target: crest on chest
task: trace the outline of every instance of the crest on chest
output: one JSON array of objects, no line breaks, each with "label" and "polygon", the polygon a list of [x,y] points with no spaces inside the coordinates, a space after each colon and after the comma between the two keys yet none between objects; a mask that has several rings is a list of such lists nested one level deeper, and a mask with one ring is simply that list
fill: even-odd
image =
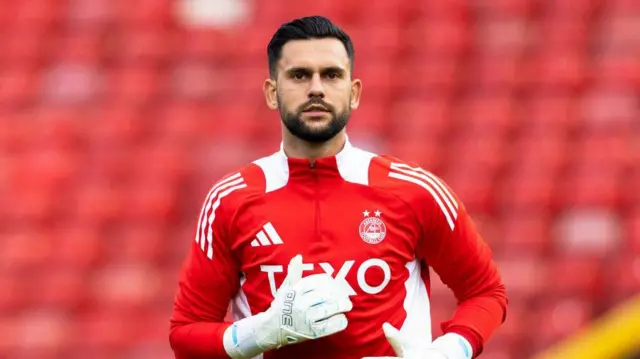
[{"label": "crest on chest", "polygon": [[372,217],[370,212],[366,209],[363,213],[364,219],[360,222],[359,229],[359,234],[362,240],[367,243],[372,244],[377,244],[383,241],[387,234],[387,228],[385,223],[382,218],[382,212],[376,209],[373,213]]}]

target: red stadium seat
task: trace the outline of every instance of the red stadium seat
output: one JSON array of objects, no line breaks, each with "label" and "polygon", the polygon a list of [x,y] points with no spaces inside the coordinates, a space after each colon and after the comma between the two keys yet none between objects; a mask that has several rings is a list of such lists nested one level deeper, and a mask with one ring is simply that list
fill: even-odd
[{"label": "red stadium seat", "polygon": [[469,131],[459,131],[459,137],[450,139],[447,153],[451,160],[449,163],[450,167],[454,169],[472,172],[477,172],[482,168],[482,174],[477,176],[486,176],[491,178],[499,172],[508,159],[508,153],[505,151],[506,147],[498,134],[477,132],[470,129]]},{"label": "red stadium seat", "polygon": [[79,64],[87,66],[97,66],[103,58],[104,38],[99,28],[89,28],[85,29],[71,29],[55,38],[52,54],[53,60],[60,63],[64,63]]},{"label": "red stadium seat", "polygon": [[124,205],[124,198],[120,190],[111,186],[104,178],[95,178],[88,177],[86,182],[80,184],[75,188],[73,193],[74,207],[67,212],[70,217],[91,225],[96,225],[106,223],[116,219],[122,212]]},{"label": "red stadium seat", "polygon": [[626,231],[628,238],[628,248],[633,251],[633,253],[640,253],[640,210],[638,210],[627,219]]},{"label": "red stadium seat", "polygon": [[566,16],[550,14],[539,21],[540,30],[537,45],[538,49],[545,51],[575,51],[577,52],[586,51],[586,48],[589,43],[589,30],[590,23],[583,21],[567,21]]},{"label": "red stadium seat", "polygon": [[537,4],[532,0],[500,0],[484,3],[478,3],[473,5],[476,11],[483,15],[503,17],[526,18],[532,12],[534,7]]},{"label": "red stadium seat", "polygon": [[104,240],[109,243],[103,250],[103,254],[112,260],[119,260],[134,263],[153,263],[160,258],[163,250],[162,243],[164,238],[162,229],[158,226],[149,225],[142,222],[133,222],[110,229],[108,236]]},{"label": "red stadium seat", "polygon": [[135,313],[123,311],[115,311],[111,308],[109,311],[96,308],[84,312],[81,316],[74,318],[74,326],[72,331],[70,331],[71,342],[70,342],[73,352],[88,353],[94,352],[99,354],[102,353],[110,354],[103,357],[106,358],[112,357],[119,351],[128,344],[130,339],[135,335],[139,322],[130,320],[136,317]]},{"label": "red stadium seat", "polygon": [[[116,149],[123,148],[132,144],[144,141],[150,134],[150,121],[145,118],[145,114],[141,109],[131,106],[120,105],[97,107],[85,115],[92,120],[90,126],[82,127],[90,141],[90,148],[98,150],[103,149],[110,150],[112,146]],[[113,156],[115,151],[110,151],[106,155]],[[98,165],[105,165],[104,161],[97,161]]]},{"label": "red stadium seat", "polygon": [[[13,322],[16,335],[12,337],[15,340],[13,348],[13,353],[14,357],[25,358],[54,358],[58,351],[62,349],[68,343],[70,335],[70,323],[67,313],[43,308],[21,316]],[[48,335],[41,335],[44,331]]]},{"label": "red stadium seat", "polygon": [[112,1],[98,0],[70,0],[69,4],[66,8],[66,19],[73,26],[86,26],[107,25],[114,20],[115,14],[111,5]]},{"label": "red stadium seat", "polygon": [[537,328],[535,336],[526,335],[534,349],[538,350],[546,348],[582,328],[586,325],[592,316],[594,304],[589,300],[573,296],[571,297],[561,297],[556,299],[550,298],[544,298],[536,303],[535,309],[529,311],[529,318],[527,321],[529,328]]},{"label": "red stadium seat", "polygon": [[12,25],[11,20],[15,13],[15,10],[16,4],[12,2],[7,2],[4,6],[0,7],[0,29],[3,33]]},{"label": "red stadium seat", "polygon": [[[635,92],[631,89],[613,85],[601,85],[595,82],[590,92],[583,98],[582,105],[582,115],[585,122],[585,126],[589,129],[594,140],[602,142],[620,140],[624,142],[629,133],[633,131],[633,127],[635,123],[636,110],[635,103]],[[617,156],[626,155],[626,153],[622,153]],[[597,139],[598,135],[604,139]]]},{"label": "red stadium seat", "polygon": [[[124,190],[123,194],[128,200],[127,205],[120,213],[121,216],[129,220],[147,223],[163,222],[170,219],[175,208],[176,200],[174,191],[172,186],[164,181],[148,181],[152,178],[140,178],[140,180],[133,183]],[[156,158],[155,161],[162,161],[162,158]],[[138,162],[139,166],[143,162]]]},{"label": "red stadium seat", "polygon": [[597,82],[605,86],[619,87],[623,89],[632,88],[637,88],[640,84],[640,67],[633,53],[625,51],[617,51],[602,54],[602,56],[598,56],[594,61],[592,73]]},{"label": "red stadium seat", "polygon": [[439,2],[428,1],[424,2],[401,2],[407,9],[413,15],[414,19],[439,19],[437,20],[446,19],[465,19],[471,11],[470,7],[467,2],[455,1],[447,1]]},{"label": "red stadium seat", "polygon": [[35,1],[19,2],[12,10],[11,22],[17,27],[29,27],[38,30],[50,29],[59,24],[62,12],[65,7],[64,1],[56,0],[51,1],[43,0],[33,0]]},{"label": "red stadium seat", "polygon": [[[29,130],[29,136],[24,140],[25,144],[28,148],[37,149],[37,151],[52,150],[51,156],[59,157],[72,156],[77,151],[81,149],[84,144],[83,129],[86,119],[83,112],[79,108],[72,106],[53,105],[51,106],[41,106],[36,110],[28,112],[31,123]],[[76,166],[76,159],[73,159],[68,165],[72,167]],[[57,151],[61,153],[54,153]]]},{"label": "red stadium seat", "polygon": [[553,192],[556,186],[555,179],[550,173],[541,172],[534,167],[525,167],[508,173],[499,186],[497,186],[496,199],[504,210],[519,210],[539,212],[554,208],[558,200]]},{"label": "red stadium seat", "polygon": [[499,51],[493,52],[481,52],[472,62],[468,70],[467,81],[467,85],[470,89],[487,93],[494,93],[500,91],[510,92],[519,89],[522,83],[521,73],[522,69],[522,62],[519,58],[520,54],[504,54]]},{"label": "red stadium seat", "polygon": [[544,213],[538,213],[534,211],[525,211],[521,212],[511,213],[506,214],[500,226],[502,230],[502,245],[497,249],[513,256],[529,255],[534,254],[540,256],[548,254],[551,247],[550,244],[549,221]]},{"label": "red stadium seat", "polygon": [[579,124],[578,109],[578,104],[570,92],[558,89],[555,90],[559,92],[534,92],[530,98],[525,102],[523,114],[528,118],[528,123],[523,129],[538,129],[545,132],[553,132],[566,133],[575,130]]},{"label": "red stadium seat", "polygon": [[515,100],[506,92],[497,91],[495,92],[473,94],[464,99],[461,99],[457,116],[457,125],[464,129],[458,132],[464,132],[469,134],[471,138],[478,136],[491,137],[495,137],[497,147],[500,143],[500,137],[504,137],[518,127],[520,120],[517,112]]},{"label": "red stadium seat", "polygon": [[367,14],[366,23],[347,28],[354,43],[362,44],[358,49],[356,55],[356,69],[361,66],[365,66],[370,61],[376,61],[388,64],[392,64],[400,51],[405,49],[401,47],[399,42],[402,38],[402,32],[398,25],[397,21],[392,21],[386,19],[376,23],[373,19],[369,19]]},{"label": "red stadium seat", "polygon": [[124,0],[110,1],[109,3],[113,10],[117,20],[123,25],[128,26],[148,26],[161,28],[171,26],[174,22],[174,15],[177,10],[172,1],[168,0],[143,0],[137,2],[135,8],[131,7],[127,1]]},{"label": "red stadium seat", "polygon": [[444,19],[423,19],[415,21],[408,26],[404,37],[401,39],[404,50],[410,55],[425,58],[442,57],[446,57],[454,59],[465,51],[470,44],[471,38],[469,34],[469,30],[464,22],[446,18]]},{"label": "red stadium seat", "polygon": [[545,11],[548,14],[554,15],[556,16],[573,17],[577,19],[583,19],[583,21],[588,21],[590,16],[598,9],[596,8],[597,1],[589,0],[570,0],[562,3],[551,3],[547,4]]},{"label": "red stadium seat", "polygon": [[496,261],[499,268],[505,284],[509,291],[512,301],[520,301],[538,294],[542,288],[546,287],[546,282],[548,268],[545,267],[546,262],[541,258],[530,255],[515,257],[510,256],[502,257],[496,257]]},{"label": "red stadium seat", "polygon": [[387,133],[389,126],[388,106],[384,103],[369,101],[364,101],[357,110],[352,113],[352,117],[349,122],[349,131],[355,134],[361,134],[375,136],[381,136]]},{"label": "red stadium seat", "polygon": [[[174,33],[175,41],[174,56],[179,59],[184,59],[190,61],[203,61],[207,62],[217,60],[222,60],[229,57],[233,54],[234,49],[232,40],[229,35],[217,29],[205,28],[191,28],[179,33]],[[239,46],[239,50],[246,49],[246,46],[252,43],[252,32],[248,31],[243,46]]]},{"label": "red stadium seat", "polygon": [[445,58],[426,58],[408,59],[404,62],[400,64],[397,70],[396,79],[393,87],[403,96],[420,95],[435,95],[449,97],[457,88],[458,80],[461,75],[461,71],[455,58],[447,57]]},{"label": "red stadium seat", "polygon": [[[126,261],[112,257],[106,266],[97,269],[87,281],[86,296],[87,306],[90,311],[104,311],[104,313],[94,313],[100,315],[111,313],[111,317],[121,315],[125,316],[129,313],[141,312],[147,309],[147,305],[152,301],[158,291],[161,278],[151,262]],[[126,342],[127,338],[112,338]],[[99,337],[107,333],[96,333]]]},{"label": "red stadium seat", "polygon": [[638,38],[635,31],[630,31],[637,23],[637,10],[627,12],[621,11],[612,6],[608,16],[601,19],[602,25],[599,39],[599,44],[602,50],[622,53],[631,52],[637,49],[637,42]]},{"label": "red stadium seat", "polygon": [[488,350],[483,350],[482,355],[483,358],[490,359],[508,359],[513,357],[513,351],[507,348],[501,348],[495,349],[491,347],[491,344],[489,344],[489,348],[486,349]]},{"label": "red stadium seat", "polygon": [[451,105],[445,97],[439,96],[431,96],[422,98],[407,98],[394,102],[391,106],[389,120],[390,135],[402,142],[411,139],[418,141],[429,142],[440,139],[447,134],[450,127],[453,115]]},{"label": "red stadium seat", "polygon": [[38,305],[47,308],[52,308],[59,311],[74,310],[80,304],[84,294],[84,280],[83,276],[78,274],[77,268],[58,266],[44,272],[32,279],[30,288],[31,292],[30,294],[37,298]]},{"label": "red stadium seat", "polygon": [[[0,272],[0,283],[4,289],[0,293],[0,312],[8,322],[8,313],[16,313],[32,303],[29,302],[31,296],[27,289],[27,283],[18,275],[18,271],[3,268]],[[4,342],[5,336],[0,339],[0,354],[8,343]],[[0,335],[3,335],[4,328],[2,324],[0,324]],[[0,248],[5,248],[3,244]]]},{"label": "red stadium seat", "polygon": [[544,50],[537,55],[530,58],[527,64],[526,77],[533,88],[551,92],[561,90],[575,90],[581,88],[585,80],[586,68],[585,59],[582,53],[578,51],[573,51],[567,49],[563,51],[549,50]]},{"label": "red stadium seat", "polygon": [[622,198],[622,194],[620,190],[620,176],[618,171],[608,171],[595,167],[581,167],[570,172],[563,178],[562,182],[557,188],[557,195],[563,204],[569,207],[594,206],[603,206],[609,208],[614,208],[620,204]]},{"label": "red stadium seat", "polygon": [[42,65],[52,47],[45,39],[44,34],[38,32],[32,28],[17,28],[10,33],[6,32],[0,35],[0,40],[5,48],[0,55],[0,63],[4,69],[9,68],[21,67],[27,70],[33,70]]},{"label": "red stadium seat", "polygon": [[605,166],[609,169],[624,169],[633,164],[634,154],[632,150],[634,136],[626,132],[624,127],[619,129],[614,126],[609,129],[603,128],[599,131],[589,129],[585,129],[581,138],[577,138],[574,142],[576,149],[576,162],[580,164],[584,164],[588,166],[594,165],[601,166]]},{"label": "red stadium seat", "polygon": [[617,259],[616,262],[611,264],[607,274],[608,292],[607,302],[613,305],[622,301],[627,300],[637,295],[640,291],[640,257],[636,254],[624,254]]},{"label": "red stadium seat", "polygon": [[553,176],[562,171],[567,164],[570,155],[571,143],[564,134],[559,133],[552,129],[536,129],[528,131],[519,138],[513,138],[516,140],[510,151],[519,155],[512,158],[512,169],[514,174],[521,173],[526,173],[540,177],[546,177]]},{"label": "red stadium seat", "polygon": [[[69,223],[61,223],[51,231],[53,239],[56,245],[53,251],[52,265],[55,264],[55,267],[66,270],[75,271],[77,279],[83,277],[77,274],[91,269],[95,266],[99,264],[103,256],[102,252],[103,248],[102,237],[99,233],[99,228],[88,223],[83,223],[83,217],[78,217],[77,222]],[[102,206],[102,202],[94,205],[98,206]],[[62,272],[66,275],[68,273]]]},{"label": "red stadium seat", "polygon": [[378,61],[370,60],[372,61],[358,62],[355,68],[354,76],[362,81],[363,85],[362,104],[366,102],[371,102],[378,103],[390,98],[393,94],[393,86],[395,70],[390,62]]},{"label": "red stadium seat", "polygon": [[170,56],[178,38],[175,33],[161,29],[150,27],[130,27],[117,34],[114,46],[117,50],[110,54],[110,57],[118,63],[123,63],[131,65],[156,66],[167,64]]},{"label": "red stadium seat", "polygon": [[[501,55],[507,58],[516,58],[524,53],[529,46],[529,38],[527,35],[527,23],[525,18],[508,16],[504,16],[494,13],[481,17],[478,21],[476,33],[477,33],[477,52],[481,54]],[[488,6],[497,5],[494,3]]]},{"label": "red stadium seat", "polygon": [[[547,285],[547,289],[552,295],[563,296],[573,295],[585,298],[597,298],[602,289],[603,279],[602,277],[603,267],[602,263],[597,258],[591,258],[572,253],[568,253],[564,256],[555,258],[550,260],[546,281]],[[578,273],[581,275],[558,275],[562,273]]]},{"label": "red stadium seat", "polygon": [[388,143],[386,152],[396,157],[401,158],[406,161],[410,161],[415,163],[427,170],[436,173],[440,172],[443,162],[445,162],[445,158],[443,158],[441,148],[438,142],[428,138],[409,138],[405,140],[399,140]]},{"label": "red stadium seat", "polygon": [[0,81],[3,85],[0,88],[0,106],[8,108],[15,108],[29,104],[34,100],[35,100],[39,78],[39,73],[28,68],[20,68],[12,67],[14,68],[0,69]]},{"label": "red stadium seat", "polygon": [[167,85],[175,98],[202,100],[208,101],[215,98],[224,93],[225,89],[220,86],[219,82],[226,73],[220,71],[209,64],[203,62],[189,61],[175,64],[172,69],[172,73]]},{"label": "red stadium seat", "polygon": [[107,81],[107,96],[112,105],[127,106],[140,106],[147,105],[159,98],[163,90],[161,79],[162,74],[158,71],[149,67],[140,66],[136,67],[120,67],[109,72],[110,76]]},{"label": "red stadium seat", "polygon": [[610,254],[615,253],[621,244],[622,236],[621,220],[613,210],[603,206],[585,206],[572,209],[567,208],[558,219],[554,229],[555,239],[555,243],[557,252],[569,256],[584,257],[603,260]]},{"label": "red stadium seat", "polygon": [[487,343],[487,349],[492,350],[490,351],[496,350],[501,352],[510,349],[508,344],[516,344],[522,337],[526,335],[530,329],[530,325],[528,325],[528,311],[530,304],[530,300],[518,300],[510,303],[506,319],[500,330],[495,333],[495,337]]}]

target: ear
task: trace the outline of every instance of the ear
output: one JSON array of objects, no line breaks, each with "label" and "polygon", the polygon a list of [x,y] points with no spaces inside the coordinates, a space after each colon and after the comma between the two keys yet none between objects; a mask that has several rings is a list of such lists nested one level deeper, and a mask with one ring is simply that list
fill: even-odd
[{"label": "ear", "polygon": [[263,90],[264,94],[267,105],[272,111],[278,109],[278,102],[276,90],[276,80],[269,78],[264,81]]},{"label": "ear", "polygon": [[353,110],[357,109],[359,106],[362,90],[362,83],[360,79],[353,79],[351,85],[351,99],[350,108]]}]

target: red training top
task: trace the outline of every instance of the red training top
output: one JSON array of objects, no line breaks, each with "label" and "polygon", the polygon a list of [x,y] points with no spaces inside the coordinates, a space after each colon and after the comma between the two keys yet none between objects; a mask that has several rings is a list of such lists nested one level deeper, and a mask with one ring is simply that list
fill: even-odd
[{"label": "red training top", "polygon": [[177,359],[228,358],[222,343],[223,332],[231,324],[223,322],[230,302],[236,320],[268,309],[277,289],[286,276],[285,270],[291,258],[300,252],[309,274],[326,272],[349,283],[354,308],[347,315],[349,323],[346,330],[328,337],[288,346],[264,354],[265,359],[314,358],[359,359],[365,356],[393,356],[393,351],[384,336],[381,326],[387,321],[413,340],[423,343],[432,341],[429,294],[430,282],[428,266],[432,268],[453,292],[459,305],[452,319],[442,324],[444,332],[455,332],[467,338],[477,356],[487,341],[504,320],[507,304],[506,292],[488,247],[478,233],[464,206],[449,187],[434,175],[416,166],[388,156],[379,156],[354,147],[348,142],[337,156],[320,159],[313,163],[307,160],[287,158],[282,149],[273,155],[258,160],[220,180],[210,191],[203,205],[194,242],[181,273],[171,324],[170,342]]}]

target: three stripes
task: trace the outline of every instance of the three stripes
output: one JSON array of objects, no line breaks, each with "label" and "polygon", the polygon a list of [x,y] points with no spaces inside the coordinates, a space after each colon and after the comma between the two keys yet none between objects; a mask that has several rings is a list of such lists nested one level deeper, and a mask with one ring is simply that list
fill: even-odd
[{"label": "three stripes", "polygon": [[220,205],[221,200],[236,190],[247,187],[246,183],[239,173],[222,180],[213,187],[208,194],[200,214],[195,240],[204,252],[206,247],[206,254],[209,259],[213,259],[213,225],[216,215],[216,211]]},{"label": "three stripes", "polygon": [[454,230],[456,221],[458,214],[458,204],[454,197],[444,184],[435,176],[421,168],[399,163],[392,163],[389,177],[416,184],[428,191],[435,200],[445,217],[452,231]]},{"label": "three stripes", "polygon": [[263,230],[259,231],[256,236],[257,238],[251,242],[251,246],[254,247],[274,245],[283,244],[283,242],[281,238],[276,231],[271,222],[269,222],[263,226]]}]

